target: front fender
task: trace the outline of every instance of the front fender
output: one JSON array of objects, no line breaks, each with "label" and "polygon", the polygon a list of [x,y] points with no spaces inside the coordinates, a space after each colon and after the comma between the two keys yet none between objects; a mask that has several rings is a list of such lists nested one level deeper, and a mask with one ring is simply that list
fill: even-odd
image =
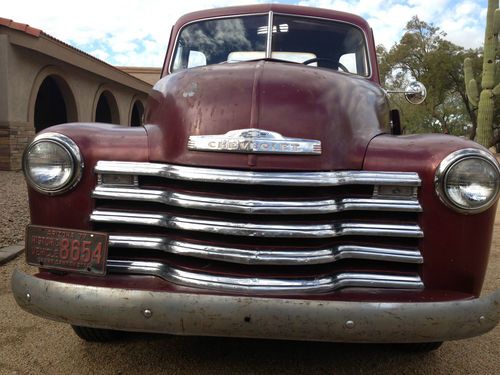
[{"label": "front fender", "polygon": [[465,148],[485,149],[477,143],[456,137],[436,134],[432,135],[390,136],[383,135],[375,138],[369,145],[364,163],[364,170],[407,171],[418,172],[423,184],[419,189],[419,200],[424,210],[419,219],[419,223],[424,233],[419,245],[424,260],[421,271],[421,275],[426,288],[441,290],[459,291],[479,296],[485,275],[490,249],[496,210],[496,204],[482,213],[466,215],[457,212],[445,206],[436,194],[434,183],[435,172],[441,161],[452,152]]},{"label": "front fender", "polygon": [[78,146],[83,157],[84,165],[80,182],[72,189],[60,195],[50,196],[38,192],[28,186],[31,220],[31,224],[87,230],[90,229],[89,216],[93,208],[93,202],[89,195],[96,185],[96,175],[93,170],[97,160],[148,161],[148,149],[147,136],[144,128],[140,127],[134,128],[108,124],[84,123],[69,123],[48,128],[41,133],[53,132],[65,135],[72,139]]}]

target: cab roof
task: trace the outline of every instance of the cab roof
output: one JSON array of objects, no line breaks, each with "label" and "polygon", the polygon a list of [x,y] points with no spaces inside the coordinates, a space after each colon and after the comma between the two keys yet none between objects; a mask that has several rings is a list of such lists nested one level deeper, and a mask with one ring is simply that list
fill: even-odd
[{"label": "cab roof", "polygon": [[272,11],[277,13],[308,16],[342,21],[354,24],[369,31],[370,27],[365,19],[357,15],[345,12],[327,9],[283,4],[257,4],[255,5],[238,6],[219,8],[215,8],[188,13],[179,18],[174,27],[175,29],[193,21],[207,18],[222,17],[235,15],[254,14],[262,14]]}]

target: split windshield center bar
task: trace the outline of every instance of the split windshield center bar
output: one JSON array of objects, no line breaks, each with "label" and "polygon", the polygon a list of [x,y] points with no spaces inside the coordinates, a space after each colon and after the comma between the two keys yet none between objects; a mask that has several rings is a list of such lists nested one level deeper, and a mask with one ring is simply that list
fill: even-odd
[{"label": "split windshield center bar", "polygon": [[271,10],[268,14],[268,18],[267,37],[266,56],[264,57],[268,58],[272,58],[272,45],[273,25],[273,13]]}]

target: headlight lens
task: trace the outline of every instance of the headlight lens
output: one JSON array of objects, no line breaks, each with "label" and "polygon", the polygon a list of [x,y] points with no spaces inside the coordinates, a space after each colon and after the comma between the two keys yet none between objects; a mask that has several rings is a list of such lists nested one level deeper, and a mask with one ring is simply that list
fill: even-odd
[{"label": "headlight lens", "polygon": [[498,164],[492,155],[484,151],[475,149],[464,149],[451,154],[442,161],[436,173],[436,189],[438,194],[443,202],[450,207],[460,212],[467,213],[474,213],[481,212],[492,206],[496,201],[499,192],[500,176],[500,172]]},{"label": "headlight lens", "polygon": [[69,138],[63,135],[55,133],[45,133],[38,137],[29,145],[24,154],[23,159],[23,168],[27,181],[35,190],[49,194],[58,194],[67,191],[79,181],[83,164],[80,152],[75,143]]}]

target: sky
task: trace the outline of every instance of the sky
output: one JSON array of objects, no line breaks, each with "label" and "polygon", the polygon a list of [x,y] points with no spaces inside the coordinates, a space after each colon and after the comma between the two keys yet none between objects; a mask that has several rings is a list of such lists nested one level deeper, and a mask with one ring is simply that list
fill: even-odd
[{"label": "sky", "polygon": [[48,34],[113,65],[120,66],[162,67],[172,25],[179,17],[187,12],[218,7],[251,4],[266,2],[283,3],[332,9],[355,13],[367,19],[374,31],[376,44],[382,44],[388,49],[400,40],[407,22],[415,15],[424,21],[438,27],[447,34],[446,38],[455,44],[468,48],[480,47],[483,43],[487,4],[487,0],[295,0],[270,1],[222,0],[89,0],[82,1],[54,0],[35,1],[22,0],[4,1],[0,9],[0,17],[11,19],[41,29]]}]

